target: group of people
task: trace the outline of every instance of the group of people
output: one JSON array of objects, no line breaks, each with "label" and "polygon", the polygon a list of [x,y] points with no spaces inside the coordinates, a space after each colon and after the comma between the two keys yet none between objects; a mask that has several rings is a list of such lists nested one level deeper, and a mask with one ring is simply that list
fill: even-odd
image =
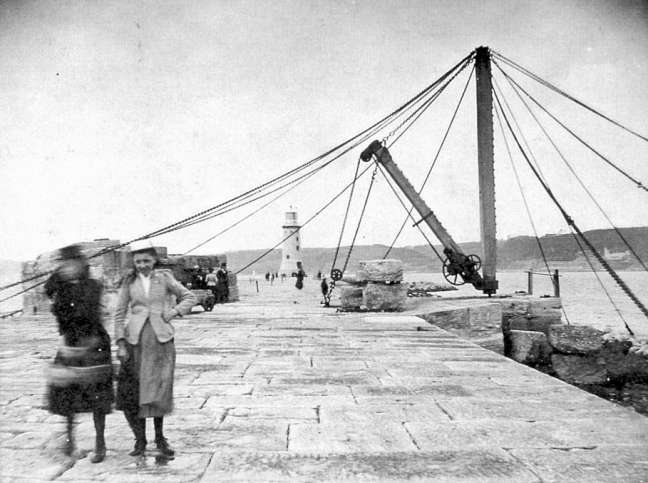
[{"label": "group of people", "polygon": [[199,267],[195,267],[192,274],[192,283],[191,288],[210,290],[213,294],[215,299],[215,303],[224,303],[228,301],[229,297],[229,277],[226,263],[224,261],[216,271],[210,267],[207,273]]},{"label": "group of people", "polygon": [[[102,323],[101,303],[102,285],[90,277],[89,265],[79,246],[74,245],[60,250],[60,265],[45,283],[45,292],[53,301],[52,310],[57,320],[62,341],[48,375],[47,395],[50,412],[66,417],[67,438],[64,448],[66,454],[71,455],[74,449],[73,426],[75,413],[92,411],[95,428],[95,450],[91,462],[96,463],[103,461],[106,455],[105,431],[106,415],[111,412],[112,404],[122,411],[133,433],[136,442],[130,456],[142,456],[147,448],[146,419],[152,418],[154,423],[155,443],[160,457],[173,458],[174,452],[164,435],[164,417],[173,410],[173,386],[176,354],[172,320],[188,313],[197,302],[195,296],[172,276],[171,271],[156,269],[157,253],[151,245],[132,246],[133,268],[121,279],[114,319],[114,333],[120,367],[116,375],[113,371],[110,338]],[[114,379],[118,385],[114,393]]]}]

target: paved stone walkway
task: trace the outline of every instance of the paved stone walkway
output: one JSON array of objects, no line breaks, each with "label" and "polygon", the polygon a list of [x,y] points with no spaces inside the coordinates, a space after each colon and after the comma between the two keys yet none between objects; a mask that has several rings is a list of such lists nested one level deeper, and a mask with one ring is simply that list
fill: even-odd
[{"label": "paved stone walkway", "polygon": [[[393,314],[339,314],[321,307],[307,294],[299,294],[284,302],[263,297],[215,308],[212,313],[196,313],[176,323],[178,350],[174,413],[165,419],[166,433],[178,456],[172,461],[158,460],[153,444],[144,458],[129,457],[134,441],[120,411],[107,416],[107,458],[102,464],[90,464],[94,438],[91,414],[79,415],[76,430],[78,448],[71,459],[60,454],[64,438],[64,420],[43,410],[43,369],[56,351],[56,328],[52,317],[26,317],[0,322],[0,481],[133,482],[166,481],[314,481],[379,480],[530,482],[577,481],[648,482],[648,419],[453,336],[413,316]],[[149,421],[148,432],[151,441],[154,428]]]}]

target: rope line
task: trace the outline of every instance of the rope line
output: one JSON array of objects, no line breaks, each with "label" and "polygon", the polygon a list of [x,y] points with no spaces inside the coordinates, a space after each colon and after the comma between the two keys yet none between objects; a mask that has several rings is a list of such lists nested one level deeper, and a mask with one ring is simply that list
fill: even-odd
[{"label": "rope line", "polygon": [[615,311],[624,324],[626,329],[630,335],[634,335],[634,333],[628,325],[627,322],[619,308],[612,298],[609,292],[605,286],[597,271],[594,266],[585,248],[574,231],[572,229],[571,231],[574,239],[578,245],[581,252],[584,256],[591,270],[594,274],[596,278],[606,297],[613,307]]},{"label": "rope line", "polygon": [[[261,255],[234,273],[238,274],[245,270],[274,250],[284,242],[296,234],[300,230],[296,230],[298,231],[293,232],[281,240],[275,245],[271,248],[267,250]],[[337,194],[319,210],[306,221],[302,223],[301,227],[305,226],[335,201],[352,185],[355,180],[351,182]],[[358,178],[362,176],[372,166],[367,166],[358,176]]]},{"label": "rope line", "polygon": [[361,161],[359,157],[356,164],[356,166],[353,181],[345,212],[341,229],[337,244],[336,249],[331,267],[330,274],[334,270],[341,244],[343,235],[348,217],[349,212],[352,199],[355,188],[355,184],[360,166]]},{"label": "rope line", "polygon": [[[137,241],[148,239],[175,231],[192,225],[192,221],[206,216],[205,220],[210,218],[209,214],[219,209],[224,209],[229,205],[253,195],[280,181],[309,167],[362,136],[370,132],[375,128],[380,129],[387,123],[400,116],[408,109],[417,103],[440,84],[457,69],[462,67],[466,63],[471,61],[474,55],[474,51],[467,55],[453,66],[440,77],[402,105],[369,127],[344,141],[326,152],[260,185],[219,204],[213,206],[181,220],[149,233],[132,239],[126,242],[104,248],[88,258],[93,258],[117,250]],[[52,274],[52,270],[0,287],[0,291]],[[7,298],[11,298],[40,285],[40,283]]]},{"label": "rope line", "polygon": [[498,68],[502,74],[529,98],[558,124],[582,144],[606,163],[635,184],[639,188],[648,192],[648,188],[640,181],[636,179],[622,169],[617,166],[605,156],[589,144],[561,121],[523,88],[494,61],[494,63]]},{"label": "rope line", "polygon": [[583,234],[570,216],[566,212],[549,187],[541,178],[530,161],[513,130],[502,108],[497,92],[493,91],[494,96],[510,132],[524,158],[538,180],[550,198],[558,208],[568,225],[575,230],[597,259],[610,275],[647,318],[648,318],[648,310],[619,276]]},{"label": "rope line", "polygon": [[[507,76],[506,78],[511,87],[527,110],[533,118],[558,155],[569,170],[576,179],[581,187],[585,192],[619,237],[627,248],[641,265],[646,272],[648,268],[641,258],[611,219],[578,175],[573,167],[563,154],[526,101],[515,86]],[[498,88],[501,95],[502,91]],[[509,113],[511,111],[509,106]],[[507,101],[503,98],[505,102]]]},{"label": "rope line", "polygon": [[[418,191],[419,196],[421,194],[431,174],[431,173],[437,162],[442,149],[448,136],[459,109],[461,105],[475,69],[475,67],[473,66],[452,116],[447,127],[441,142],[434,157],[430,167],[427,172],[425,177]],[[382,259],[386,259],[400,236],[409,218],[411,218],[411,214],[414,209],[413,204],[408,210],[399,230],[398,231]]]},{"label": "rope line", "polygon": [[491,49],[491,52],[499,59],[536,81],[548,88],[562,95],[568,99],[593,113],[626,131],[643,140],[648,142],[648,137],[637,132],[625,126],[619,122],[605,115],[557,87],[519,64]]},{"label": "rope line", "polygon": [[372,174],[371,180],[366,194],[364,202],[358,221],[355,232],[348,250],[344,265],[342,269],[343,274],[345,272],[349,262],[351,255],[361,224],[374,183],[376,175],[377,169],[377,164]]},{"label": "rope line", "polygon": [[416,220],[412,217],[407,205],[401,198],[395,187],[393,185],[390,179],[384,172],[383,168],[378,164],[379,170],[394,194],[401,205],[405,210],[409,217],[411,221],[415,223],[415,225],[432,250],[442,263],[444,262],[444,259],[421,228],[419,224],[416,224]]},{"label": "rope line", "polygon": [[[551,270],[535,224],[528,202],[527,198],[524,192],[519,174],[514,162],[510,147],[504,130],[499,112],[498,106],[495,106],[495,112],[501,134],[516,181],[527,215],[527,217],[533,230],[535,239],[548,275],[551,276]],[[571,324],[567,314],[564,308],[563,304],[561,304],[562,311],[568,324]]]}]

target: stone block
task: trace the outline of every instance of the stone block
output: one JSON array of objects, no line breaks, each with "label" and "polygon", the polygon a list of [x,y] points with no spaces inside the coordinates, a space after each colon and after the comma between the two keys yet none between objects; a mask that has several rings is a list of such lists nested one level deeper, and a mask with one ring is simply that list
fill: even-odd
[{"label": "stone block", "polygon": [[499,333],[501,325],[502,315],[502,310],[500,305],[496,303],[487,303],[480,305],[476,305],[468,307],[468,313],[470,333],[469,336],[474,337],[490,335]]},{"label": "stone block", "polygon": [[549,327],[555,324],[562,324],[560,318],[553,315],[530,315],[517,315],[510,317],[502,317],[502,329],[504,344],[504,354],[510,358],[512,354],[512,343],[510,334],[512,330],[531,331],[543,333],[548,336],[549,331]]},{"label": "stone block", "polygon": [[404,305],[407,297],[407,290],[405,285],[399,284],[392,284],[388,285],[375,283],[369,283],[363,290],[362,304],[369,310],[381,310],[394,311],[403,310]]},{"label": "stone block", "polygon": [[503,299],[499,302],[502,306],[503,314],[504,317],[512,317],[518,315],[555,315],[559,317],[562,305],[560,298],[553,297],[541,298],[537,298],[526,296],[524,297],[514,297],[507,299]]},{"label": "stone block", "polygon": [[648,381],[648,357],[640,353],[633,351],[626,352],[606,350],[605,345],[602,354],[605,360],[607,369],[609,374],[612,379],[617,379],[630,377]]},{"label": "stone block", "polygon": [[354,286],[344,286],[340,288],[340,300],[342,309],[347,310],[357,310],[362,306],[363,302],[363,288]]},{"label": "stone block", "polygon": [[510,330],[511,344],[511,358],[518,362],[530,365],[535,365],[548,362],[551,351],[551,347],[548,343],[545,333],[534,331]]},{"label": "stone block", "polygon": [[571,384],[603,384],[607,382],[609,377],[604,358],[596,355],[588,356],[580,355],[558,354],[554,352],[551,356],[552,367],[560,379]]},{"label": "stone block", "polygon": [[562,323],[560,317],[555,317],[551,315],[545,315],[535,316],[529,315],[519,316],[519,315],[511,318],[502,324],[503,332],[505,333],[509,330],[517,330],[541,332],[548,336],[549,328],[553,325],[561,325]]},{"label": "stone block", "polygon": [[377,260],[359,261],[359,268],[356,274],[356,282],[373,282],[394,283],[402,281],[403,277],[403,265],[401,260],[393,259],[381,259]]},{"label": "stone block", "polygon": [[549,328],[548,337],[549,342],[555,351],[567,354],[578,354],[585,355],[600,351],[602,349],[604,341],[603,336],[606,334],[602,331],[586,326],[560,325],[554,325]]}]

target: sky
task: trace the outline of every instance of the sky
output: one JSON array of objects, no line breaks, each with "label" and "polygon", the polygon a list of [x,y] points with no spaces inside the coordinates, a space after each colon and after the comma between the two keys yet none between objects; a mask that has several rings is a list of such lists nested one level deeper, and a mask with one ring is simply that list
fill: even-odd
[{"label": "sky", "polygon": [[[130,240],[223,202],[308,161],[380,119],[423,89],[476,47],[486,45],[632,129],[647,135],[648,5],[640,1],[386,1],[50,1],[1,1],[0,6],[0,106],[0,259],[25,260],[67,244],[99,238]],[[605,216],[617,226],[648,226],[648,195],[546,120],[547,129],[606,215],[594,205],[493,66],[495,78],[516,114],[548,185],[582,230],[611,227]],[[422,196],[457,242],[479,240],[474,78]],[[302,222],[309,219],[350,181],[362,145],[259,213],[195,251],[204,254],[274,246],[281,241],[285,210],[296,209]],[[648,185],[648,144],[504,67],[563,121],[631,176]],[[391,149],[393,158],[417,188],[429,168],[468,76],[467,69]],[[534,233],[497,125],[494,138],[498,239]],[[356,244],[390,244],[404,217],[404,210],[383,179],[377,176]],[[513,158],[538,234],[566,232],[567,226],[519,156]],[[249,214],[256,206],[252,205],[153,241],[181,254]],[[338,242],[347,201],[346,194],[301,229],[303,247],[333,247]],[[359,179],[342,243],[349,244],[370,180]],[[425,244],[424,238],[409,224],[396,245]]]}]

